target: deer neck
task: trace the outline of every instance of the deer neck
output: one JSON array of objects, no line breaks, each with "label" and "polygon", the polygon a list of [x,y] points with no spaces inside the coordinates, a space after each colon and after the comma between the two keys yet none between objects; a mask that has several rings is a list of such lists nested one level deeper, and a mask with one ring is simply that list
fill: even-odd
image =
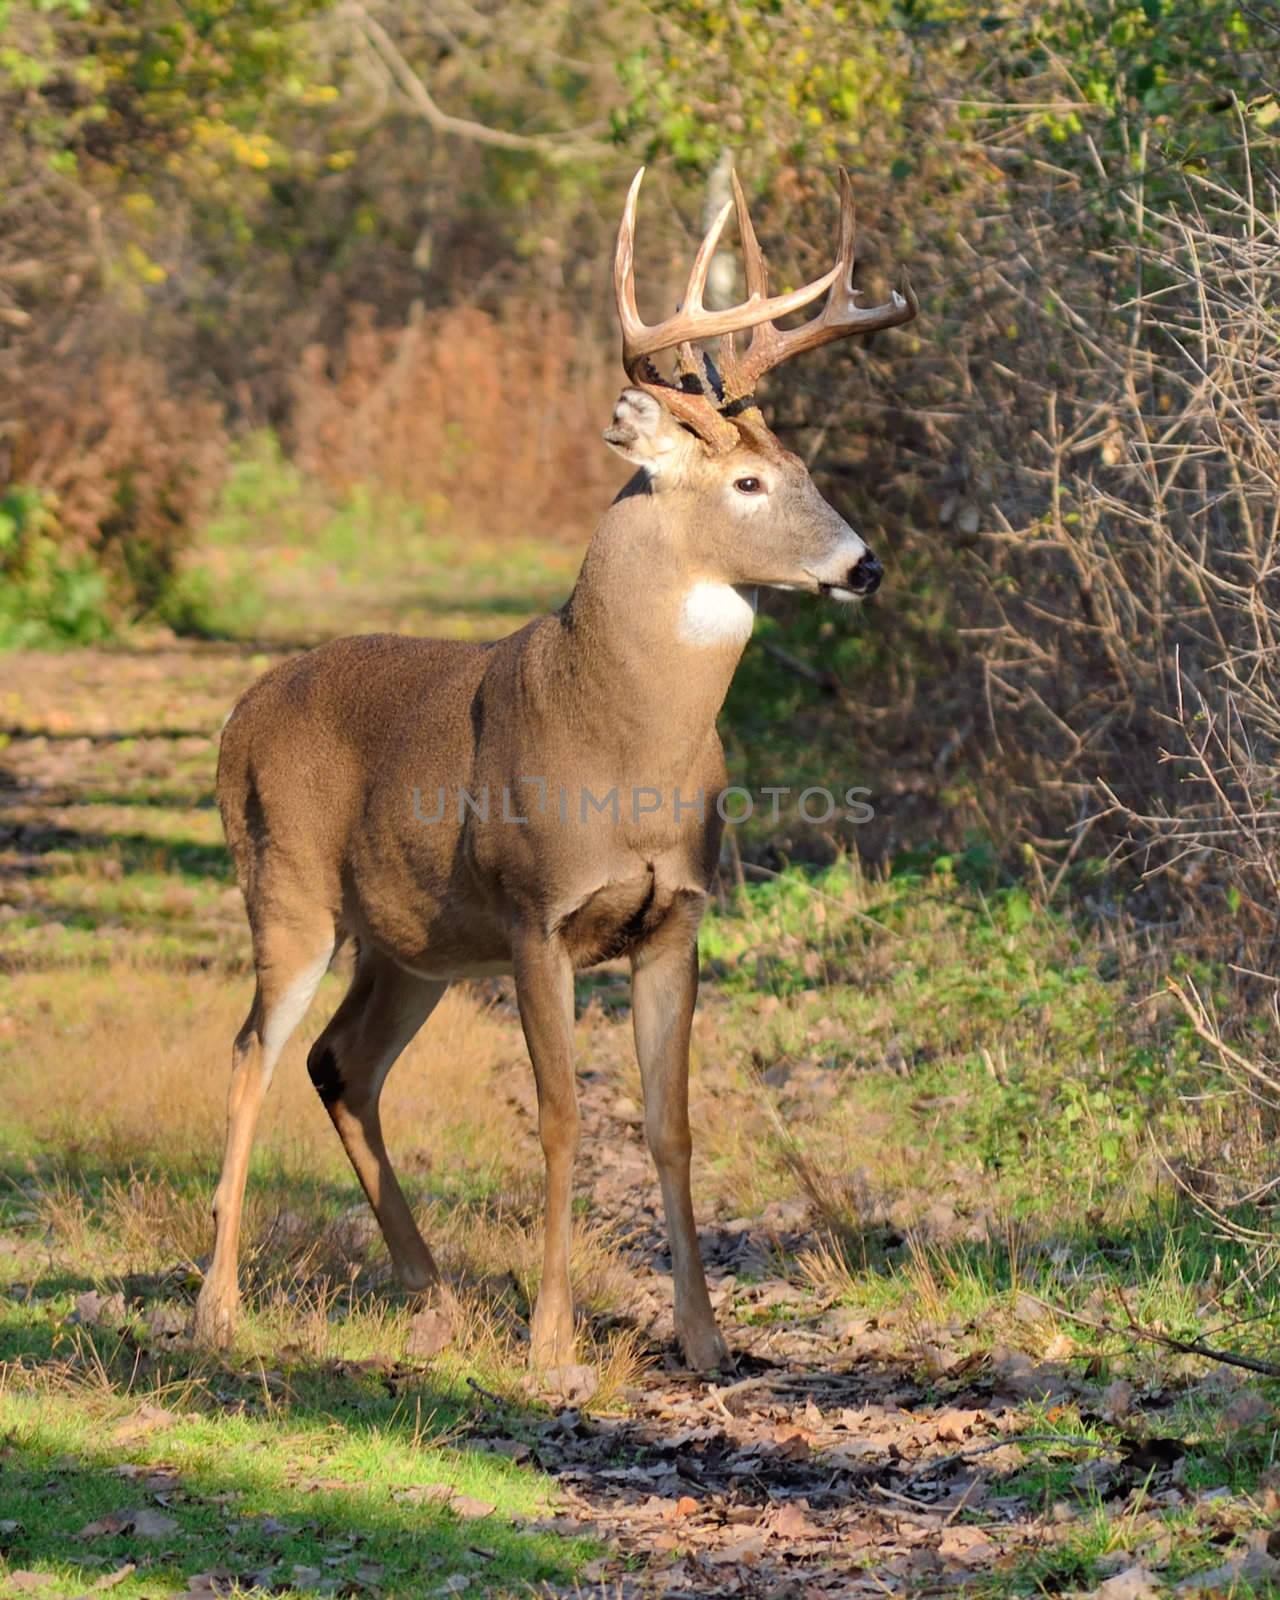
[{"label": "deer neck", "polygon": [[612,749],[631,766],[650,763],[658,772],[705,748],[751,631],[754,603],[734,588],[688,566],[681,535],[680,508],[655,495],[625,491],[608,511],[592,540],[572,596],[560,615],[556,642],[561,678],[570,693],[575,726],[602,751]]}]

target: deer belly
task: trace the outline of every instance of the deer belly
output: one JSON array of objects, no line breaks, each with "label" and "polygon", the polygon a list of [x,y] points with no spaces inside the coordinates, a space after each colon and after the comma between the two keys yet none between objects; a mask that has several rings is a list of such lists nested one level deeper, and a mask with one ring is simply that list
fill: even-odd
[{"label": "deer belly", "polygon": [[582,968],[620,957],[646,938],[664,919],[671,907],[671,896],[657,891],[652,868],[637,877],[608,883],[596,890],[560,920],[559,931],[575,967]]}]

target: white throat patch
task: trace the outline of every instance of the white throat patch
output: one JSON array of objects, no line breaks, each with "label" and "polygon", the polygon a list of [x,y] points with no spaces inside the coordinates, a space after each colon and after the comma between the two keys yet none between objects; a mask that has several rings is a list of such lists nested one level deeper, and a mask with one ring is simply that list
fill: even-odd
[{"label": "white throat patch", "polygon": [[701,580],[687,592],[682,603],[678,627],[678,635],[682,643],[698,646],[708,646],[720,644],[744,644],[751,633],[754,620],[754,606],[729,584]]}]

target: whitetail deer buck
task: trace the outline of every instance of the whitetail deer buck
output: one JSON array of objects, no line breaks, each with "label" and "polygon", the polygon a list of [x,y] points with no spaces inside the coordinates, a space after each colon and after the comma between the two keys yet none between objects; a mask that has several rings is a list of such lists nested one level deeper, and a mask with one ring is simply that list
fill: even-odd
[{"label": "whitetail deer buck", "polygon": [[[882,567],[767,427],[752,398],[757,379],[784,359],[834,340],[906,322],[918,309],[909,289],[874,309],[855,304],[852,185],[842,170],[838,261],[816,282],[773,298],[739,183],[696,254],[679,312],[651,327],[637,315],[632,257],[639,172],[627,198],[613,269],[628,380],[604,439],[638,470],[602,519],[565,607],[490,645],[377,636],[340,639],[274,668],[241,698],[221,737],[219,804],[251,923],[258,988],[234,1049],[225,1157],[215,1199],[216,1245],[197,1308],[197,1334],[220,1344],[231,1336],[238,1304],[237,1243],[251,1139],[273,1068],[343,938],[358,947],[350,989],[309,1053],[308,1069],[375,1212],[401,1283],[415,1291],[436,1284],[439,1272],[395,1178],[383,1139],[377,1105],[389,1069],[455,980],[511,971],[535,1077],[546,1174],[545,1262],[531,1330],[533,1362],[552,1367],[569,1359],[575,1330],[569,1273],[572,1169],[578,1137],[573,1044],[573,972],[624,955],[631,961],[634,1034],[644,1091],[646,1132],[659,1175],[670,1236],[677,1334],[693,1368],[714,1368],[727,1356],[705,1288],[690,1193],[687,1057],[698,978],[696,933],[718,857],[721,825],[715,800],[727,781],[715,720],[752,627],[753,607],[742,592],[764,584],[852,600],[877,588]],[[736,210],[749,293],[738,307],[712,312],[702,305],[708,268],[731,209]],[[824,309],[804,325],[783,332],[774,323],[828,291]],[[693,341],[722,337],[720,372],[694,354]],[[662,380],[650,358],[677,350],[677,383]],[[742,353],[733,335],[751,329]]]}]

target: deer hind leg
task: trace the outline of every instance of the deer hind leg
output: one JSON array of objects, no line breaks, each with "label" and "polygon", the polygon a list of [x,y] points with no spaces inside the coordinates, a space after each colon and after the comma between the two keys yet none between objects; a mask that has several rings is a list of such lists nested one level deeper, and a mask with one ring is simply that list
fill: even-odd
[{"label": "deer hind leg", "polygon": [[437,1005],[449,984],[413,977],[374,952],[362,955],[349,991],[308,1054],[308,1072],[331,1119],[379,1223],[399,1281],[407,1290],[423,1290],[440,1281],[438,1267],[416,1224],[394,1172],[383,1137],[379,1109],[380,1091],[392,1066]]},{"label": "deer hind leg", "polygon": [[234,1043],[224,1158],[214,1199],[215,1239],[212,1261],[196,1304],[196,1337],[204,1343],[225,1347],[233,1334],[239,1305],[238,1250],[244,1191],[258,1117],[280,1053],[308,1007],[333,955],[335,936],[332,925],[303,934],[295,928],[264,931],[255,942],[257,984],[253,1005]]}]

